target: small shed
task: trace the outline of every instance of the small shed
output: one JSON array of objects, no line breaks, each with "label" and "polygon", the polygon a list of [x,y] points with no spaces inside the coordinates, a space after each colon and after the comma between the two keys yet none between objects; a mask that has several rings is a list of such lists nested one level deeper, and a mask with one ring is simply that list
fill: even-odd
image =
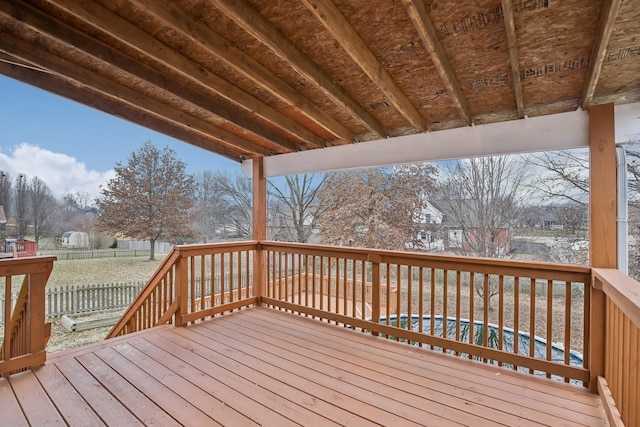
[{"label": "small shed", "polygon": [[89,248],[89,238],[88,234],[84,232],[72,231],[68,231],[63,234],[62,239],[62,247],[67,248]]}]

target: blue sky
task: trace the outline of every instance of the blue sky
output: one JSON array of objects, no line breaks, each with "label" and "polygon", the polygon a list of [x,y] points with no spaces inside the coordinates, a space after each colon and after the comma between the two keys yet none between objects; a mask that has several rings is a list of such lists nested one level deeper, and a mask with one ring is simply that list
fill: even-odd
[{"label": "blue sky", "polygon": [[98,185],[105,185],[108,179],[113,178],[113,168],[118,161],[126,163],[131,152],[137,149],[148,140],[161,148],[168,145],[177,152],[178,158],[187,164],[187,171],[193,174],[208,170],[225,170],[232,173],[240,173],[240,164],[210,152],[42,90],[5,77],[0,75],[0,170],[7,171],[13,176],[23,172],[29,177],[38,176],[50,186],[57,198],[69,192],[82,191],[91,193],[94,197],[98,195]]}]

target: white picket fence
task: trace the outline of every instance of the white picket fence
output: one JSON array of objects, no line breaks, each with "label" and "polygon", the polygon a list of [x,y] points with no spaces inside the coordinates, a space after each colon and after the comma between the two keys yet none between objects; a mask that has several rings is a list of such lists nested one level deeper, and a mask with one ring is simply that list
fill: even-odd
[{"label": "white picket fence", "polygon": [[[139,282],[120,283],[67,286],[47,289],[45,295],[45,314],[48,319],[55,318],[65,314],[69,315],[99,311],[121,309],[128,307],[145,284],[144,280]],[[0,324],[4,322],[5,300],[5,295],[0,295]],[[13,295],[12,301],[16,301],[17,295]]]},{"label": "white picket fence", "polygon": [[[136,282],[67,286],[45,289],[45,314],[47,319],[51,319],[66,315],[70,315],[127,308],[133,301],[145,284],[145,280]],[[215,275],[213,285],[214,293],[219,294],[223,288],[225,292],[229,292],[229,288],[238,289],[238,277],[231,278],[227,272],[224,278],[224,286],[221,284],[221,275]],[[0,294],[0,324],[4,323],[5,303],[5,296]],[[205,295],[211,295],[211,277],[205,277]],[[201,287],[197,279],[194,298],[200,298]],[[239,279],[241,288],[247,287],[244,273]],[[17,294],[13,294],[12,302],[17,299]]]}]

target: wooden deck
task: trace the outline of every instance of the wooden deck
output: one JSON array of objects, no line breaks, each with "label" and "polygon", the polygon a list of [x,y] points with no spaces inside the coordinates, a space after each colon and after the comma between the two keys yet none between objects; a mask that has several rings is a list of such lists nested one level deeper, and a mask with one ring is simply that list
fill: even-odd
[{"label": "wooden deck", "polygon": [[256,425],[275,426],[298,425],[384,425],[391,426],[422,425],[593,426],[608,425],[599,398],[580,387],[512,372],[427,350],[411,347],[266,307],[245,310],[187,327],[164,326],[52,355],[44,367],[0,379],[0,409],[4,425],[153,425],[229,425],[233,426]]}]

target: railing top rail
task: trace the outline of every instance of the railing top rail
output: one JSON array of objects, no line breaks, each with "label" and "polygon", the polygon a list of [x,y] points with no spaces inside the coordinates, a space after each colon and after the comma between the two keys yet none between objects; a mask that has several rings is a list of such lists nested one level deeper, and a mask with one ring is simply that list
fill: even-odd
[{"label": "railing top rail", "polygon": [[279,242],[261,241],[260,248],[271,250],[294,251],[311,255],[338,256],[361,260],[398,264],[406,264],[430,266],[447,269],[480,272],[490,272],[510,274],[522,272],[524,276],[529,276],[533,271],[542,276],[546,276],[550,273],[558,273],[563,276],[572,276],[578,280],[588,282],[591,269],[585,265],[509,260],[462,256],[457,256],[426,254],[411,252],[348,247],[340,247]]},{"label": "railing top rail", "polygon": [[258,241],[239,241],[241,242],[220,243],[200,244],[178,245],[174,245],[174,250],[184,256],[190,256],[226,252],[231,252],[235,250],[243,250],[256,249],[259,243]]},{"label": "railing top rail", "polygon": [[592,271],[595,278],[594,282],[594,286],[601,287],[603,291],[623,312],[636,326],[640,328],[640,283],[627,275],[616,269],[593,268]]},{"label": "railing top rail", "polygon": [[38,273],[45,273],[49,271],[57,257],[53,256],[37,256],[35,257],[12,258],[0,260],[0,276],[7,276],[27,274]]}]

